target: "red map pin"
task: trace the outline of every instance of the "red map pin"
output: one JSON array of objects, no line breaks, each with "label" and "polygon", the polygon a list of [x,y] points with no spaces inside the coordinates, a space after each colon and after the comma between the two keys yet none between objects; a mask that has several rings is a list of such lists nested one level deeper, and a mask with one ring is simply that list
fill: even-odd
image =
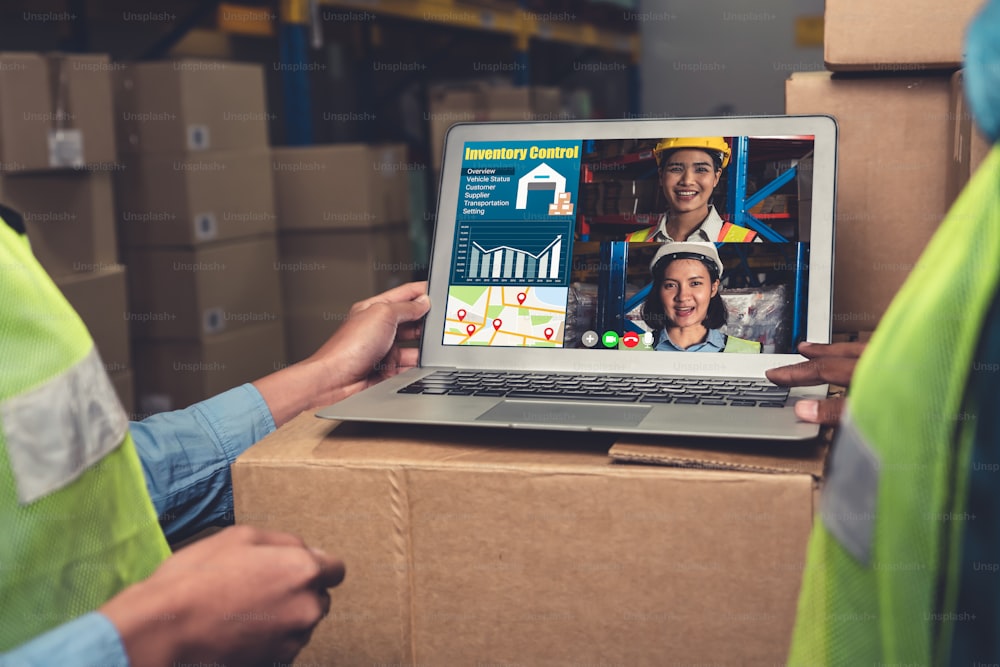
[{"label": "red map pin", "polygon": [[554,334],[554,330],[551,328],[547,328],[544,330],[544,334],[547,340],[551,339],[551,338]]},{"label": "red map pin", "polygon": [[465,309],[459,309],[457,312],[457,316],[460,321],[464,320],[465,317],[467,313]]},{"label": "red map pin", "polygon": [[466,329],[468,337],[469,336],[471,336],[476,330],[476,326],[473,324],[469,324]]},{"label": "red map pin", "polygon": [[523,304],[526,298],[526,293],[522,292],[517,294],[517,299],[519,303],[519,304]]},{"label": "red map pin", "polygon": [[501,327],[502,323],[501,319],[497,318],[492,321],[492,324],[495,330],[497,330]]}]

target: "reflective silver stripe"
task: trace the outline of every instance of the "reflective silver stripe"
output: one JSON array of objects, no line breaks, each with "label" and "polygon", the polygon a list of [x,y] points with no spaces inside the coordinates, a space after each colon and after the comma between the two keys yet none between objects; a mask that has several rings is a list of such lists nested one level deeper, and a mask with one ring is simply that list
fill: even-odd
[{"label": "reflective silver stripe", "polygon": [[19,502],[27,504],[64,487],[118,446],[127,434],[128,420],[95,348],[84,359],[60,375],[25,393],[9,399],[0,404],[0,410],[7,450],[17,487]]},{"label": "reflective silver stripe", "polygon": [[879,458],[853,423],[849,414],[845,413],[832,450],[828,480],[822,492],[821,505],[822,520],[827,529],[854,558],[864,565],[870,564],[875,527],[880,463]]}]

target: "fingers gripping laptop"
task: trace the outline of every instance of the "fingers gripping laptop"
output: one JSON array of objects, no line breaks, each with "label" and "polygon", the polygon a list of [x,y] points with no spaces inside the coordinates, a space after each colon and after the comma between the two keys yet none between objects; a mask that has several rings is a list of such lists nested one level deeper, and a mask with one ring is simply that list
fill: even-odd
[{"label": "fingers gripping laptop", "polygon": [[763,377],[766,369],[804,360],[794,352],[799,341],[830,342],[837,127],[828,116],[746,117],[457,124],[446,137],[429,278],[431,308],[425,320],[418,367],[318,412],[331,419],[586,431],[798,440],[816,436],[819,427],[797,421],[792,407],[798,399],[824,397],[827,387],[777,388]]}]

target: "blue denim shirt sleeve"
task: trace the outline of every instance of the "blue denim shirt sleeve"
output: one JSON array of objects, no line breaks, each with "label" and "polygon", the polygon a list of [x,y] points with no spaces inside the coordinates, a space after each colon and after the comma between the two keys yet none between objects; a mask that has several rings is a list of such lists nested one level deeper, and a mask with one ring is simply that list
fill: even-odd
[{"label": "blue denim shirt sleeve", "polygon": [[233,497],[230,466],[241,453],[276,428],[270,411],[257,389],[250,384],[245,384],[182,410],[153,415],[141,422],[131,422],[130,429],[143,469],[149,492],[168,540],[175,542],[210,526],[233,524]]},{"label": "blue denim shirt sleeve", "polygon": [[129,661],[118,632],[108,618],[97,612],[91,612],[40,635],[9,652],[0,655],[0,667],[49,667],[53,665],[77,665],[81,667],[128,667]]}]

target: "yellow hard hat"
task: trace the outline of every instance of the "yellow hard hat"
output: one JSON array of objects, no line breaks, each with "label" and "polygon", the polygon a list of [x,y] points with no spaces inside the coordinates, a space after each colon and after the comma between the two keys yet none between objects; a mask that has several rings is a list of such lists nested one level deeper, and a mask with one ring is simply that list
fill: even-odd
[{"label": "yellow hard hat", "polygon": [[659,167],[663,151],[685,148],[703,149],[720,153],[722,158],[721,165],[723,169],[728,165],[731,153],[730,147],[723,137],[682,137],[662,139],[654,148],[653,152]]}]

